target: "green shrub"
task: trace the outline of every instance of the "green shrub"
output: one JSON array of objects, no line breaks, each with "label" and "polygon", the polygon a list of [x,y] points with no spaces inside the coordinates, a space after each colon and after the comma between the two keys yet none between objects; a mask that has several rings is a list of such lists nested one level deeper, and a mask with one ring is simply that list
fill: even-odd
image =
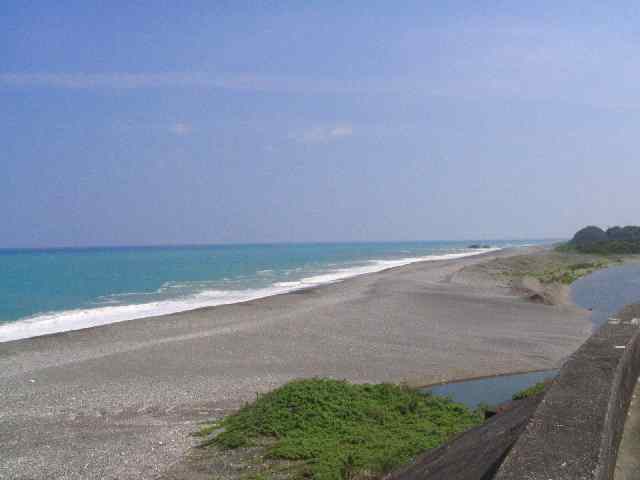
[{"label": "green shrub", "polygon": [[520,391],[513,395],[512,400],[521,400],[538,394],[543,392],[547,386],[547,382],[543,382],[536,383],[536,384],[526,389]]},{"label": "green shrub", "polygon": [[610,241],[598,242],[582,246],[577,246],[576,248],[578,252],[605,255],[625,255],[640,254],[640,240],[612,240]]},{"label": "green shrub", "polygon": [[297,470],[293,472],[293,477],[307,477],[319,480],[340,480],[350,478],[358,474],[382,474],[408,461],[420,452],[440,445],[456,434],[482,422],[482,415],[446,398],[422,394],[416,390],[390,384],[358,385],[327,379],[311,379],[292,382],[259,398],[236,413],[224,419],[215,426],[225,430],[209,442],[223,448],[233,448],[268,443],[267,455],[271,458],[299,462]]}]

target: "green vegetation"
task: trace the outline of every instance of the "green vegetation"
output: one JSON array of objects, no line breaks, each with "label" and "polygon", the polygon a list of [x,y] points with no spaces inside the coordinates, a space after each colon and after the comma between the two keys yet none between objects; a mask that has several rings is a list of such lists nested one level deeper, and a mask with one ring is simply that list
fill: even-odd
[{"label": "green vegetation", "polygon": [[557,252],[562,253],[579,253],[575,245],[570,242],[565,242],[567,243],[562,243],[556,246],[554,250]]},{"label": "green vegetation", "polygon": [[640,254],[640,227],[636,226],[616,227],[609,228],[606,232],[598,227],[594,226],[589,226],[582,229],[575,234],[572,240],[562,247],[566,251],[578,251],[576,252],[604,255],[623,255]]},{"label": "green vegetation", "polygon": [[239,411],[216,424],[207,425],[199,432],[203,437],[219,430],[219,434],[204,443],[224,450],[264,446],[264,459],[283,461],[279,467],[254,458],[252,462],[257,469],[252,477],[264,479],[283,476],[283,464],[288,478],[310,478],[318,480],[337,480],[377,476],[407,462],[419,452],[439,446],[454,435],[483,422],[482,415],[448,399],[424,394],[406,387],[387,384],[356,385],[328,379],[311,379],[292,382],[267,394],[258,397],[254,403],[246,405]]},{"label": "green vegetation", "polygon": [[514,400],[521,400],[538,394],[543,392],[547,386],[547,382],[539,382],[532,386],[526,389],[520,391],[514,394],[512,398]]},{"label": "green vegetation", "polygon": [[473,274],[487,275],[495,279],[500,286],[508,288],[534,302],[550,305],[564,304],[569,301],[567,285],[599,269],[607,267],[615,262],[619,262],[621,258],[578,253],[573,251],[562,251],[548,249],[527,254],[505,257],[499,257],[469,269]]},{"label": "green vegetation", "polygon": [[601,255],[629,255],[640,254],[640,240],[635,241],[611,240],[612,241],[601,242],[597,242],[586,246],[576,247],[578,251],[585,253],[589,253]]},{"label": "green vegetation", "polygon": [[610,264],[610,260],[597,260],[599,261],[588,262],[566,263],[559,264],[548,267],[541,271],[526,272],[528,275],[538,279],[542,283],[552,283],[571,284],[576,280],[597,270],[606,267]]},{"label": "green vegetation", "polygon": [[608,266],[613,262],[618,261],[618,258],[610,258],[566,252],[566,247],[562,246],[554,251],[536,255],[523,255],[502,259],[496,259],[487,265],[495,275],[511,280],[529,277],[535,278],[543,284],[571,284],[576,280],[597,270]]}]

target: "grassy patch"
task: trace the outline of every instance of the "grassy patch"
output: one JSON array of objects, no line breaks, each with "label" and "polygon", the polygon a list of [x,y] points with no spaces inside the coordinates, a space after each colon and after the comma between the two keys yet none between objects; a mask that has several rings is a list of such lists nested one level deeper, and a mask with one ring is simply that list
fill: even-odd
[{"label": "grassy patch", "polygon": [[534,385],[530,387],[520,391],[514,394],[512,398],[514,400],[521,400],[538,394],[543,392],[547,386],[547,382],[539,382]]},{"label": "grassy patch", "polygon": [[595,261],[587,262],[570,263],[555,265],[540,272],[530,272],[529,274],[544,283],[555,283],[570,284],[580,278],[609,265],[612,262],[604,259]]},{"label": "grassy patch", "polygon": [[555,251],[561,253],[579,253],[579,252],[575,245],[569,242],[565,242],[557,245],[554,248]]},{"label": "grassy patch", "polygon": [[487,264],[487,268],[491,268],[495,275],[502,278],[515,279],[526,277],[534,277],[544,284],[551,284],[556,283],[568,285],[580,278],[600,269],[621,261],[619,257],[607,257],[581,254],[564,250],[557,250],[542,254],[516,256],[503,259],[497,259]]},{"label": "grassy patch", "polygon": [[[266,458],[281,460],[291,465],[287,476],[297,478],[305,477],[320,480],[339,480],[380,475],[409,460],[421,451],[439,446],[452,436],[482,422],[482,415],[444,398],[422,394],[414,390],[390,384],[358,385],[327,379],[311,379],[292,382],[259,398],[217,424],[204,427],[202,434],[207,435],[219,428],[225,429],[208,443],[224,449],[234,449],[256,445],[266,445]],[[272,477],[273,470],[265,470],[258,474],[264,478]]]}]

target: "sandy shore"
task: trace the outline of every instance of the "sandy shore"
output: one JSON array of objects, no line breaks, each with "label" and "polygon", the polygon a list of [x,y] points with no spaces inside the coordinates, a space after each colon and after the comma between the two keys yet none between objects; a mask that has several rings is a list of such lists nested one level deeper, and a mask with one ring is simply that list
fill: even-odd
[{"label": "sandy shore", "polygon": [[152,479],[182,458],[193,441],[189,436],[199,421],[216,416],[294,377],[329,376],[359,382],[404,381],[417,385],[472,377],[556,367],[591,334],[589,314],[570,305],[549,306],[527,302],[474,267],[496,257],[523,253],[520,249],[446,261],[418,263],[315,288],[233,305],[228,305],[0,344],[0,397],[1,479]]}]

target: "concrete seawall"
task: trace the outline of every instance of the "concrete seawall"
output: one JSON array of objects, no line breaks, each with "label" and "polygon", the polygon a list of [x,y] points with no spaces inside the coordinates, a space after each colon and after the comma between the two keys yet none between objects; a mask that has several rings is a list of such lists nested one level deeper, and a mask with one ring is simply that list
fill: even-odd
[{"label": "concrete seawall", "polygon": [[387,476],[384,480],[488,480],[493,477],[510,448],[526,427],[528,420],[535,411],[542,398],[541,394],[514,403],[512,408],[504,413],[494,416],[482,425],[461,434],[451,441],[441,447],[428,451],[421,455],[411,464],[406,466]]},{"label": "concrete seawall", "polygon": [[640,329],[637,320],[640,316],[640,306],[628,306],[601,328],[571,356],[550,388],[525,429],[510,451],[495,477],[496,480],[608,480],[613,478],[618,449],[630,400],[640,372]]}]

